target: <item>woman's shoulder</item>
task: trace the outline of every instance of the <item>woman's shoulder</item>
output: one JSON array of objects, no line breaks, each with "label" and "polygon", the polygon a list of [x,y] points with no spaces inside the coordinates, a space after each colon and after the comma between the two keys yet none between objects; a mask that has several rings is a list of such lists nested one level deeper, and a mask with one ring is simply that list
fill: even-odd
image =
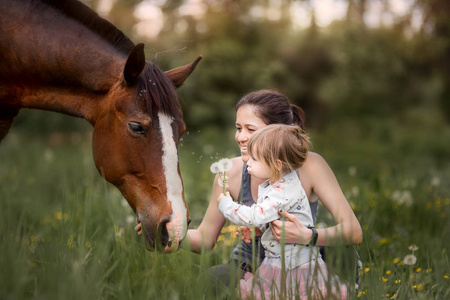
[{"label": "woman's shoulder", "polygon": [[308,152],[308,154],[302,166],[302,168],[307,169],[313,169],[321,165],[327,165],[326,161],[325,160],[320,154],[313,152]]},{"label": "woman's shoulder", "polygon": [[227,175],[230,177],[238,175],[240,176],[242,172],[243,164],[242,158],[240,157],[235,157],[230,159],[232,163],[232,167],[228,172],[227,170]]},{"label": "woman's shoulder", "polygon": [[314,152],[308,152],[307,158],[306,159],[302,166],[299,170],[300,174],[300,178],[303,179],[302,182],[308,178],[312,179],[316,177],[316,175],[319,176],[325,172],[329,172],[330,168],[328,164],[324,158],[319,154]]}]

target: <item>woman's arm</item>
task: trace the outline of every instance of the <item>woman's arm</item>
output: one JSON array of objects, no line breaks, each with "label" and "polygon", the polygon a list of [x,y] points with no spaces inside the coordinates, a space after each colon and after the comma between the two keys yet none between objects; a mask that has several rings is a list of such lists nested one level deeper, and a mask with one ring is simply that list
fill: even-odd
[{"label": "woman's arm", "polygon": [[[301,169],[301,178],[308,178],[307,195],[315,194],[329,211],[332,215],[337,225],[326,228],[317,229],[319,235],[317,245],[331,245],[340,244],[344,238],[347,244],[359,244],[362,240],[362,232],[360,224],[343,193],[332,170],[323,158],[319,155],[315,153],[309,153],[307,159]],[[311,230],[302,225],[300,222],[285,222],[285,234],[286,242],[293,243],[310,239],[312,234]],[[271,228],[275,239],[279,242],[282,228],[282,221],[273,221]]]}]

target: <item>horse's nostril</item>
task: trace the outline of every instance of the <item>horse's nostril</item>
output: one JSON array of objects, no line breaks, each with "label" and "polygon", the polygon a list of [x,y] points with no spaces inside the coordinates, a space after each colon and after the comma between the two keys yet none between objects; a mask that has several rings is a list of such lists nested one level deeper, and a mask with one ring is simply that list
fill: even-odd
[{"label": "horse's nostril", "polygon": [[[161,242],[163,246],[164,246],[168,245],[169,241],[169,235],[167,227],[167,223],[169,222],[169,219],[165,219],[159,224],[159,228],[161,235]],[[169,246],[170,248],[170,245]]]}]

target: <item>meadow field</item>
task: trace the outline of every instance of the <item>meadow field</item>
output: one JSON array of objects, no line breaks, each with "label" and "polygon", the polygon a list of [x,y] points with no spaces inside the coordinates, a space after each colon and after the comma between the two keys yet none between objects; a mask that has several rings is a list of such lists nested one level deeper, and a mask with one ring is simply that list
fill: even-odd
[{"label": "meadow field", "polygon": [[[145,251],[143,240],[134,232],[135,218],[131,209],[117,190],[101,178],[94,166],[91,152],[90,129],[61,132],[39,135],[24,131],[18,125],[2,143],[0,149],[0,299],[214,299],[201,275],[204,270],[215,264],[225,263],[232,248],[238,242],[234,236],[235,226],[227,224],[214,250],[200,255],[183,250],[172,254],[164,255]],[[363,264],[360,274],[362,281],[360,289],[353,292],[352,299],[450,299],[450,158],[449,153],[450,129],[430,120],[428,126],[413,126],[418,121],[412,115],[410,119],[400,123],[358,124],[346,123],[332,124],[324,130],[311,131],[313,150],[323,155],[332,167],[363,228],[364,242],[357,247]],[[232,141],[233,128],[220,134],[211,134],[207,130],[186,132],[180,145],[180,164],[192,220],[191,229],[199,225],[208,204],[210,187],[213,177],[209,170],[210,164],[220,158],[235,155],[236,150]],[[319,207],[319,220],[322,225],[332,223],[324,207]],[[232,292],[228,298],[236,298]],[[230,136],[224,140],[217,137]]]}]

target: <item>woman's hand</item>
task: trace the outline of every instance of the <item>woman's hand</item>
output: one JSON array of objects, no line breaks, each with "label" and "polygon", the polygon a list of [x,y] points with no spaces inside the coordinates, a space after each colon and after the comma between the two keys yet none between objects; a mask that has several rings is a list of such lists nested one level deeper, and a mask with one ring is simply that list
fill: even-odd
[{"label": "woman's hand", "polygon": [[[287,212],[283,212],[280,208],[278,211],[278,214],[287,219],[284,224],[285,243],[292,244],[296,243],[301,244],[308,244],[312,236],[312,231],[306,227],[293,215]],[[281,237],[283,229],[283,220],[276,220],[271,222],[271,228],[272,234],[274,238],[277,242],[281,242]]]},{"label": "woman's hand", "polygon": [[139,219],[137,219],[137,225],[135,226],[135,230],[136,230],[138,235],[142,235],[142,227],[141,223]]}]

